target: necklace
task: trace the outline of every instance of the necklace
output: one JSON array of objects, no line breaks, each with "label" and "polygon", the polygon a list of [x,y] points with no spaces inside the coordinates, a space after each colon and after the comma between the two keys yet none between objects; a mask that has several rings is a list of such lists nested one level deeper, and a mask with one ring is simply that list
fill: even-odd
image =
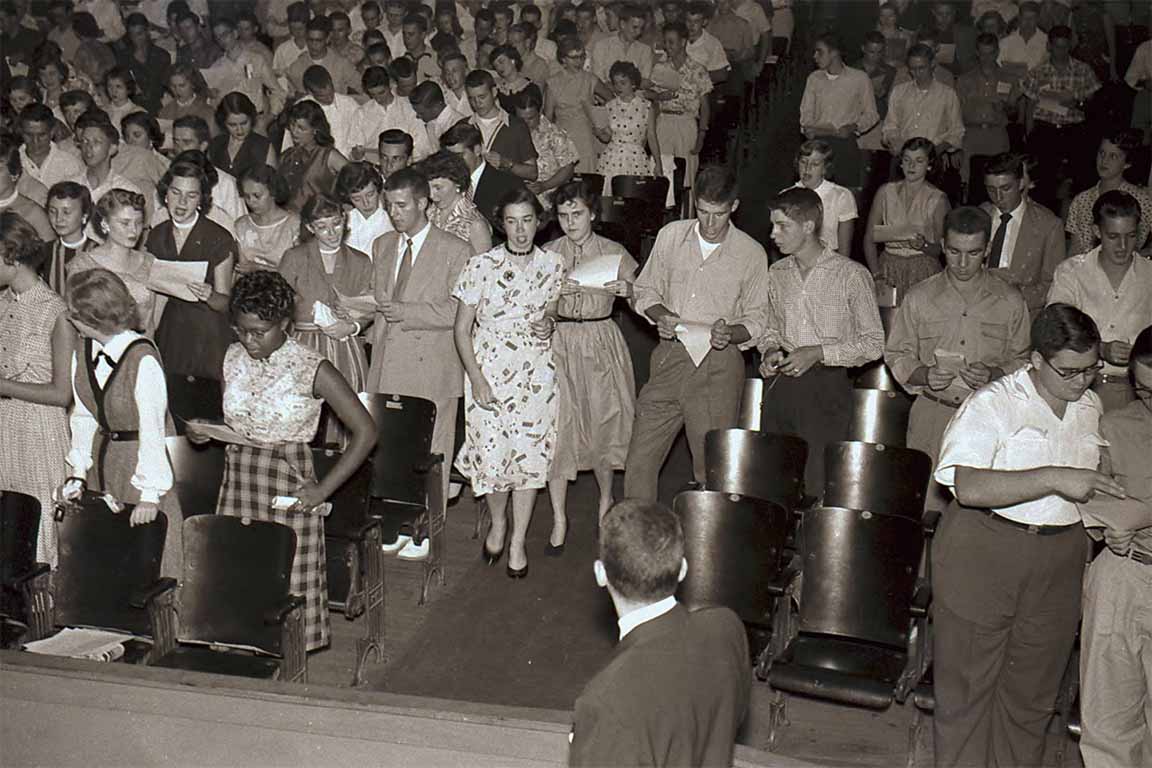
[{"label": "necklace", "polygon": [[534,245],[530,247],[527,251],[518,251],[512,248],[510,244],[506,243],[505,247],[508,253],[511,255],[519,257],[523,257],[531,255],[535,249]]},{"label": "necklace", "polygon": [[173,224],[177,229],[188,230],[195,226],[198,221],[199,214],[198,212],[186,223],[181,223],[173,218],[171,219]]}]

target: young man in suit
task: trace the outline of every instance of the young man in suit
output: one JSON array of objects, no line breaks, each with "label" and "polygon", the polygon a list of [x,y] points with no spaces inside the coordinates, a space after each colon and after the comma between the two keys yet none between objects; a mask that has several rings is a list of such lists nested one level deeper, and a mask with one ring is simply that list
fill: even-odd
[{"label": "young man in suit", "polygon": [[[446,503],[453,449],[458,402],[463,393],[463,370],[452,338],[457,302],[450,294],[472,251],[467,243],[431,225],[426,214],[430,193],[427,178],[409,167],[390,173],[383,186],[387,209],[395,230],[378,237],[373,246],[377,310],[373,357],[368,377],[368,392],[416,396],[432,400],[437,408],[431,450],[444,456],[440,504]],[[419,544],[399,535],[395,544],[386,545],[386,551],[396,551],[403,559],[425,559],[429,549],[427,537]]]},{"label": "young man in suit", "polygon": [[502,222],[496,214],[496,208],[502,199],[523,185],[520,178],[487,163],[480,130],[469,123],[459,123],[446,131],[441,138],[441,147],[461,156],[471,173],[471,199],[496,231],[502,231]]},{"label": "young man in suit", "polygon": [[989,247],[986,265],[989,270],[1020,290],[1024,296],[1032,318],[1044,307],[1057,265],[1066,258],[1065,241],[1062,221],[1049,210],[1026,196],[1023,161],[1019,155],[1004,153],[991,158],[985,170],[983,179],[989,200],[980,206],[992,219],[992,240]]},{"label": "young man in suit", "polygon": [[730,609],[716,606],[689,612],[675,600],[674,592],[687,573],[682,529],[678,518],[667,508],[655,502],[628,500],[615,505],[601,521],[600,556],[593,566],[598,585],[607,589],[619,619],[620,643],[613,659],[587,685],[576,702],[569,762],[570,766],[641,765],[732,765],[735,737],[749,705],[750,681],[747,643],[742,623]]}]

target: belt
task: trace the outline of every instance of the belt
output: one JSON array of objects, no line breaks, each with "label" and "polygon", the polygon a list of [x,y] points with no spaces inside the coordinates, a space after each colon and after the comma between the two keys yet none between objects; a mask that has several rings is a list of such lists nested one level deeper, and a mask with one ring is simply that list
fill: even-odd
[{"label": "belt", "polygon": [[927,392],[921,392],[919,396],[949,408],[958,409],[960,403],[954,403],[946,400]]},{"label": "belt", "polygon": [[1009,519],[998,514],[993,510],[986,508],[973,508],[979,512],[998,522],[1025,532],[1036,535],[1052,535],[1062,533],[1082,525],[1082,523],[1073,523],[1065,525],[1045,525],[1029,524]]},{"label": "belt", "polygon": [[573,318],[559,317],[555,319],[558,324],[565,323],[584,323],[601,322],[605,320],[609,320],[611,316],[604,316],[606,317],[588,318]]},{"label": "belt", "polygon": [[135,441],[139,440],[139,430],[108,431],[100,430],[100,434],[105,440],[112,441]]},{"label": "belt", "polygon": [[139,441],[139,430],[107,431],[102,428],[97,433],[100,439],[98,454],[98,469],[97,476],[101,489],[108,490],[105,476],[107,455],[111,442]]}]

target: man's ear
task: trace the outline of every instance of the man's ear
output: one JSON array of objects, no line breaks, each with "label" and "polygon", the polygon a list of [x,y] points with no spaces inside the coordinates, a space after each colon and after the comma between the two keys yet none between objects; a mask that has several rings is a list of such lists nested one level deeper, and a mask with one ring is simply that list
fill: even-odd
[{"label": "man's ear", "polygon": [[688,563],[686,558],[682,558],[681,566],[680,571],[678,577],[678,583],[683,582],[688,572]]},{"label": "man's ear", "polygon": [[608,585],[608,582],[604,565],[600,559],[596,559],[593,568],[595,578],[598,586],[605,589]]},{"label": "man's ear", "polygon": [[740,205],[740,199],[735,199],[732,204],[731,208],[730,213],[735,213],[737,209],[738,209]]}]

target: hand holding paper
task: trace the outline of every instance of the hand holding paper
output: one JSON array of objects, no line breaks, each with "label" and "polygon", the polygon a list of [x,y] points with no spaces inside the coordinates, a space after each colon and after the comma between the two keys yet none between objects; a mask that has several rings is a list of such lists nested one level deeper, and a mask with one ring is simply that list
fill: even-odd
[{"label": "hand holding paper", "polygon": [[[187,420],[187,424],[195,430],[196,436],[225,443],[255,447],[266,447],[266,446],[251,440],[238,433],[226,424],[204,420],[193,419]],[[195,442],[204,442],[200,439]]]},{"label": "hand holding paper", "polygon": [[615,281],[618,275],[621,258],[620,254],[602,254],[594,258],[578,264],[568,275],[568,279],[585,288],[604,289],[608,283]]}]

